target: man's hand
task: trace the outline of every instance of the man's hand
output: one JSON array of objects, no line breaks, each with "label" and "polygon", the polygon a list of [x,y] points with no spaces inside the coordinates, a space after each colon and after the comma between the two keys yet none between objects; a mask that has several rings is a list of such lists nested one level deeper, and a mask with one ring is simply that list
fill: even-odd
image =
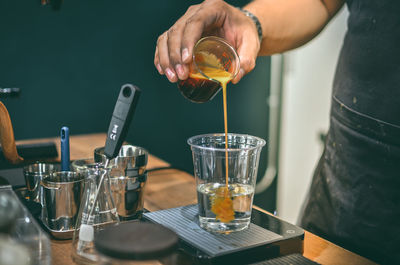
[{"label": "man's hand", "polygon": [[245,15],[239,10],[221,0],[207,0],[198,5],[190,6],[184,15],[169,29],[158,38],[155,54],[154,63],[160,74],[165,74],[170,82],[177,82],[179,79],[184,80],[188,78],[189,72],[189,65],[192,60],[192,54],[194,45],[201,37],[210,35],[219,36],[227,40],[237,51],[240,58],[240,70],[237,76],[232,82],[237,83],[241,78],[255,67],[256,58],[260,49],[260,45],[257,30],[252,20]]}]

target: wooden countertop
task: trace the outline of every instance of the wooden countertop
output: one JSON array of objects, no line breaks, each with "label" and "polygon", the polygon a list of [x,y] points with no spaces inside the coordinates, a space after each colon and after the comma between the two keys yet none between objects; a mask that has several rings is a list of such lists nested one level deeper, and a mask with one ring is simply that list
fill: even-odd
[{"label": "wooden countertop", "polygon": [[[157,171],[149,173],[145,189],[145,197],[144,207],[151,211],[177,207],[197,203],[195,184],[193,176],[185,172],[173,169],[167,170]],[[304,256],[312,260],[322,264],[343,265],[348,264],[357,265],[376,264],[364,258],[306,231],[304,242]],[[102,134],[78,135],[70,137],[70,156],[71,160],[93,157],[93,150],[97,147],[104,146],[106,134]],[[71,259],[72,247],[71,240],[62,241],[52,240],[52,264],[63,265],[75,264]],[[168,163],[150,154],[147,169],[158,167],[169,166]],[[59,138],[46,138],[48,139],[28,140],[18,141],[17,144],[32,143],[51,141],[55,141],[60,155]],[[58,160],[61,159],[59,154]]]}]

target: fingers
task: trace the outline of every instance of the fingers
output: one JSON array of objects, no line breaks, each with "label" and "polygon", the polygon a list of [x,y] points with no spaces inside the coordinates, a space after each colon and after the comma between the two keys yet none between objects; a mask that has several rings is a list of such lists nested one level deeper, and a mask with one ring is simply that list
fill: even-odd
[{"label": "fingers", "polygon": [[158,46],[156,46],[156,48],[154,58],[154,64],[160,75],[163,75],[164,73],[159,62]]},{"label": "fingers", "polygon": [[197,9],[195,13],[186,20],[185,27],[183,32],[182,43],[182,51],[188,54],[184,57],[182,53],[182,58],[184,63],[189,63],[191,60],[193,52],[193,49],[196,43],[202,36],[204,32],[213,30],[214,31],[220,31],[220,28],[222,28],[226,17],[226,11],[228,6],[225,2],[221,1],[204,1],[202,5]]},{"label": "fingers", "polygon": [[237,83],[241,78],[255,67],[255,62],[260,46],[258,38],[257,30],[252,20],[237,9],[220,0],[207,0],[199,5],[191,6],[183,16],[167,31],[158,38],[154,61],[155,66],[160,74],[165,74],[170,82],[175,82],[186,79],[189,74],[189,65],[192,60],[193,49],[197,41],[207,32],[217,32],[217,35],[225,37],[236,48],[240,58],[241,67],[238,74],[232,82]]},{"label": "fingers", "polygon": [[189,65],[192,60],[193,48],[195,44],[201,37],[205,28],[210,27],[218,28],[223,24],[219,18],[225,12],[222,6],[227,4],[219,0],[211,0],[209,1],[205,1],[200,5],[191,6],[183,16],[166,32],[159,37],[155,53],[154,64],[160,74],[165,74],[170,82],[175,82],[179,79],[183,80],[188,78],[189,74]]},{"label": "fingers", "polygon": [[258,54],[259,48],[259,44],[258,35],[256,39],[252,39],[252,36],[245,36],[248,34],[244,34],[241,42],[240,45],[237,50],[240,60],[240,69],[237,75],[232,82],[234,84],[238,83],[243,77],[245,75],[254,69],[254,68],[256,64],[256,59]]},{"label": "fingers", "polygon": [[233,84],[237,84],[243,77],[246,74],[243,68],[240,68],[238,73],[234,79],[232,81]]},{"label": "fingers", "polygon": [[160,65],[161,69],[161,70],[166,76],[170,82],[177,82],[178,79],[176,74],[173,68],[172,67],[171,68],[168,51],[167,34],[166,32],[159,37],[157,46],[158,50],[158,64]]},{"label": "fingers", "polygon": [[184,29],[185,28],[180,25],[175,24],[174,26],[169,29],[167,33],[168,39],[167,44],[168,42],[168,50],[170,63],[173,68],[175,71],[179,79],[183,80],[187,78],[189,73],[188,74],[188,69],[183,68],[185,67],[184,63],[182,63],[181,50],[181,44],[182,34]]},{"label": "fingers", "polygon": [[193,16],[187,20],[186,23],[183,34],[182,43],[182,51],[185,52],[185,57],[182,53],[183,61],[184,63],[188,63],[191,61],[193,54],[193,49],[197,41],[200,39],[204,29],[203,22],[198,16]]},{"label": "fingers", "polygon": [[[190,7],[186,12],[168,31],[161,35],[158,39],[155,53],[154,64],[160,74],[165,74],[170,82],[175,82],[179,79],[183,80],[188,78],[189,72],[189,67],[188,65],[191,61],[191,57],[188,53],[187,49],[182,49],[182,37],[186,23],[187,19],[195,13],[198,8],[198,4]],[[186,61],[184,63],[182,58]]]}]

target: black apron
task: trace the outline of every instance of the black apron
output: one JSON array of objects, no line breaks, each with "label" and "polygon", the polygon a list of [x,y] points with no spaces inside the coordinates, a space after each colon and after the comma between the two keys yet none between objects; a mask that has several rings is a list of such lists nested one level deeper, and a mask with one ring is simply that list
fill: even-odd
[{"label": "black apron", "polygon": [[300,226],[343,247],[382,264],[400,264],[400,0],[355,0],[347,2],[350,13],[348,21],[348,28],[339,59],[333,87],[330,127],[326,140],[324,152],[316,169],[309,193],[302,210]]}]

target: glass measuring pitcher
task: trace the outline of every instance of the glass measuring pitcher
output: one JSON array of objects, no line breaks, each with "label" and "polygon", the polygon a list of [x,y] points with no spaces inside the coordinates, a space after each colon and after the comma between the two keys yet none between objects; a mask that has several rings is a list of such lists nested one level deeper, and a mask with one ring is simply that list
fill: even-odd
[{"label": "glass measuring pitcher", "polygon": [[230,80],[235,78],[240,68],[240,62],[239,57],[235,49],[227,42],[221,38],[213,36],[201,38],[196,44],[193,50],[193,59],[189,71],[190,71],[188,79],[178,81],[178,87],[183,96],[189,100],[196,103],[203,103],[212,99],[221,89],[221,83],[217,80],[215,75],[220,73],[220,71],[228,75]]},{"label": "glass measuring pitcher", "polygon": [[[95,234],[107,227],[112,225],[116,225],[120,222],[111,192],[110,185],[109,169],[105,169],[102,165],[94,164],[85,171],[85,186],[83,195],[73,237],[73,254],[72,256],[75,262],[79,264],[95,264],[99,262],[99,257],[94,248],[94,238]],[[103,177],[105,178],[101,183],[100,179]]]}]

